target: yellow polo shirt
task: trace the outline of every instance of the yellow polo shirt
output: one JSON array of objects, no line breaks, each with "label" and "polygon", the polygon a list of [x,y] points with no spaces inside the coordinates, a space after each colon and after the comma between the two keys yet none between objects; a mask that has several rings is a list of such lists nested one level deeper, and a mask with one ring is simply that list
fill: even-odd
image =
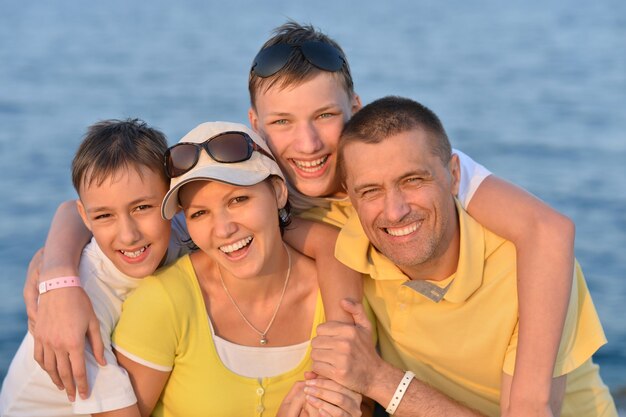
[{"label": "yellow polo shirt", "polygon": [[[489,416],[500,416],[499,399],[502,372],[513,375],[518,333],[518,313],[515,248],[513,244],[490,232],[474,220],[457,204],[460,223],[460,254],[456,273],[442,281],[425,281],[435,291],[450,286],[438,303],[407,286],[425,283],[410,280],[389,260],[371,246],[356,215],[350,217],[339,236],[336,249],[336,257],[348,266],[369,276],[364,283],[365,295],[377,318],[379,343],[383,358],[399,368],[412,370],[418,378],[453,398]],[[576,264],[572,293],[562,341],[555,367],[555,376],[569,374],[562,416],[617,416],[613,401],[599,374],[597,366],[592,363],[591,356],[606,340],[579,266]]]}]

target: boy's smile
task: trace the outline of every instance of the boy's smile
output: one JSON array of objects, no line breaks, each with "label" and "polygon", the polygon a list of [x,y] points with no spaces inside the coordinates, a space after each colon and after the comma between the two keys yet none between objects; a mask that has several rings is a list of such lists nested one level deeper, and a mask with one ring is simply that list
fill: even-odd
[{"label": "boy's smile", "polygon": [[343,191],[336,170],[338,141],[345,122],[360,108],[360,99],[356,96],[350,98],[335,74],[322,72],[313,78],[298,85],[282,88],[279,84],[266,91],[259,91],[255,101],[255,109],[251,109],[249,114],[252,127],[266,139],[281,168],[291,184],[304,194],[310,196],[326,196],[341,195]]},{"label": "boy's smile", "polygon": [[92,232],[100,248],[121,272],[132,277],[141,278],[151,274],[157,269],[165,255],[169,243],[170,229],[170,222],[162,219],[160,213],[161,202],[167,190],[167,185],[162,176],[144,167],[121,169],[115,172],[101,183],[94,181],[90,184],[81,186],[80,199],[77,204],[82,218],[86,225]]}]

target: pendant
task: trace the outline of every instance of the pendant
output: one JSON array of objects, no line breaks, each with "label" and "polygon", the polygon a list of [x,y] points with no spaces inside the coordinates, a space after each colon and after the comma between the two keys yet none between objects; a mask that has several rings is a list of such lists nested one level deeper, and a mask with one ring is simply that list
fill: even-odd
[{"label": "pendant", "polygon": [[260,344],[262,345],[266,345],[267,343],[267,337],[266,339],[265,335],[262,335],[261,339],[260,340]]}]

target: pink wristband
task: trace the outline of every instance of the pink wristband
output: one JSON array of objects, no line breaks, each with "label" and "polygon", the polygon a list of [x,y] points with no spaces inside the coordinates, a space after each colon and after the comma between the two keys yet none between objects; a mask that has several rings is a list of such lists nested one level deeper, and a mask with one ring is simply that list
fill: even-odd
[{"label": "pink wristband", "polygon": [[78,276],[64,276],[62,277],[54,278],[40,283],[38,287],[39,291],[39,294],[43,294],[48,291],[59,288],[70,287],[81,286],[80,280]]}]

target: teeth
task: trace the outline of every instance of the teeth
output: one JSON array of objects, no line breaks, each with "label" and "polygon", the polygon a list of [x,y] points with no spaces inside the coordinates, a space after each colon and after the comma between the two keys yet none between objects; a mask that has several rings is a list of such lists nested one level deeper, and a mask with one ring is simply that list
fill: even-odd
[{"label": "teeth", "polygon": [[146,250],[147,246],[145,246],[140,249],[136,251],[128,251],[120,250],[121,253],[126,256],[130,258],[136,258],[139,256]]},{"label": "teeth", "polygon": [[385,228],[385,231],[389,234],[393,236],[404,236],[409,234],[415,231],[418,227],[418,223],[417,222],[408,226],[400,228]]},{"label": "teeth", "polygon": [[320,158],[312,161],[304,161],[292,159],[297,168],[306,172],[315,172],[321,169],[328,158],[328,155]]},{"label": "teeth", "polygon": [[219,247],[220,250],[225,253],[231,253],[242,248],[246,246],[252,241],[252,236],[247,237],[230,245],[226,245]]}]

